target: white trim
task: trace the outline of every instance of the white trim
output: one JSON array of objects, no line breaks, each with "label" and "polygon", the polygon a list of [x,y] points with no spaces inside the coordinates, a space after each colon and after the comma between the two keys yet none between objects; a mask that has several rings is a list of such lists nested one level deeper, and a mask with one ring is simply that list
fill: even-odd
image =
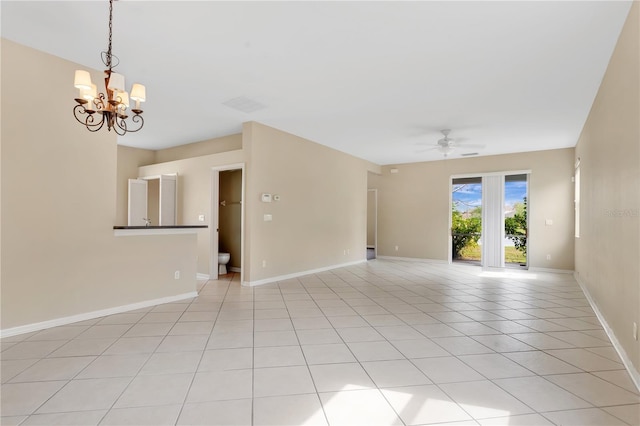
[{"label": "white trim", "polygon": [[207,228],[159,228],[161,229],[154,228],[149,229],[114,229],[114,236],[118,237],[125,236],[137,236],[160,235],[166,235],[189,234],[197,234],[198,231],[203,230],[207,230]]},{"label": "white trim", "polygon": [[377,257],[378,259],[391,260],[411,261],[418,262],[436,263],[441,264],[448,264],[450,263],[446,260],[437,259],[419,258],[404,257],[390,256],[384,256],[382,255]]},{"label": "white trim", "polygon": [[574,274],[574,270],[555,269],[551,268],[533,267],[529,267],[528,270],[532,272],[546,272],[550,273],[569,274]]},{"label": "white trim", "polygon": [[489,176],[495,176],[504,175],[502,176],[511,175],[530,174],[533,172],[529,169],[530,170],[513,170],[493,172],[485,172],[462,174],[454,174],[450,176],[451,179],[466,178],[482,177]]},{"label": "white trim", "polygon": [[242,271],[242,269],[237,267],[228,267],[229,271],[239,273],[243,272]]},{"label": "white trim", "polygon": [[243,282],[242,286],[256,286],[274,282],[279,281],[295,278],[302,276],[326,271],[355,265],[365,263],[368,261],[364,259],[345,263],[333,265],[325,267],[309,270],[273,277],[268,278],[260,280],[254,281]]},{"label": "white trim", "polygon": [[210,275],[201,273],[197,273],[196,275],[196,279],[199,280],[208,280],[210,279]]},{"label": "white trim", "polygon": [[578,273],[574,271],[573,277],[581,288],[596,315],[603,327],[613,346],[620,357],[633,382],[638,390],[640,391],[640,373],[635,368],[629,357],[617,338],[589,292],[585,284],[582,282]]},{"label": "white trim", "polygon": [[89,312],[51,320],[0,330],[0,338],[8,337],[50,328],[88,320],[129,311],[187,299],[197,297],[198,293],[194,291],[192,292],[156,299],[144,301],[126,305]]}]

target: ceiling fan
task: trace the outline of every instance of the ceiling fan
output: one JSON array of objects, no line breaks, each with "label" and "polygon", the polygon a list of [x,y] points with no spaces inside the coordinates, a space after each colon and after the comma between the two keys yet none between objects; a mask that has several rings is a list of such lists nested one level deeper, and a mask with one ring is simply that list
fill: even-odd
[{"label": "ceiling fan", "polygon": [[456,148],[464,147],[465,148],[484,148],[484,145],[475,144],[471,144],[461,143],[461,140],[448,137],[452,129],[444,129],[440,131],[443,135],[443,138],[439,139],[434,147],[433,147],[426,150],[438,150],[443,154],[445,158],[449,156]]}]

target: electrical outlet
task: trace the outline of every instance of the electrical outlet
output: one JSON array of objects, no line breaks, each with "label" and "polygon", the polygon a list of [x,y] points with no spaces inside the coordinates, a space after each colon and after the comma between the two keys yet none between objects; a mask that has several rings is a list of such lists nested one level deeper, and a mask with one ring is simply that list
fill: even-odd
[{"label": "electrical outlet", "polygon": [[262,262],[262,267],[265,268],[266,268],[267,264],[267,262],[268,261],[264,260]]},{"label": "electrical outlet", "polygon": [[634,322],[633,325],[633,336],[634,340],[638,341],[638,327],[636,322]]},{"label": "electrical outlet", "polygon": [[395,251],[398,251],[399,250],[399,246],[397,244],[395,247]]},{"label": "electrical outlet", "polygon": [[346,255],[347,254],[347,250],[345,250],[347,249],[343,250],[343,255]]},{"label": "electrical outlet", "polygon": [[546,260],[551,260],[551,255],[549,254],[546,255]]},{"label": "electrical outlet", "polygon": [[176,280],[180,279],[180,271],[178,270],[176,270],[174,274],[174,279],[176,279]]}]

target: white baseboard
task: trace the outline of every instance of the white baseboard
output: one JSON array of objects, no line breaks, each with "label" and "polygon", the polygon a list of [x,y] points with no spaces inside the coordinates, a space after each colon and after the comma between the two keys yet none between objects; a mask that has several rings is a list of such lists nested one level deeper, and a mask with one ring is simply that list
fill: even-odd
[{"label": "white baseboard", "polygon": [[210,279],[210,275],[201,273],[197,273],[196,275],[196,279],[199,280],[208,280]]},{"label": "white baseboard", "polygon": [[241,268],[235,267],[228,267],[229,271],[239,273],[241,273]]},{"label": "white baseboard", "polygon": [[303,271],[264,279],[255,281],[246,281],[241,284],[247,286],[256,286],[289,279],[296,278],[302,276],[326,271],[359,264],[368,262],[365,259],[361,260],[328,266],[326,267]]},{"label": "white baseboard", "polygon": [[0,330],[0,338],[8,337],[18,335],[73,323],[97,318],[109,315],[116,314],[157,305],[174,302],[190,298],[198,297],[198,293],[196,291],[172,296],[139,302],[131,304],[96,311],[35,323],[25,325],[2,330]]},{"label": "white baseboard", "polygon": [[546,272],[550,273],[569,274],[574,274],[574,271],[572,270],[557,269],[549,268],[533,267],[529,267],[528,270],[532,272]]},{"label": "white baseboard", "polygon": [[435,263],[442,264],[446,264],[450,263],[446,260],[435,259],[421,258],[404,257],[392,256],[384,256],[380,255],[380,256],[375,257],[379,259],[390,260],[411,261],[418,262]]},{"label": "white baseboard", "polygon": [[617,352],[637,389],[640,391],[640,373],[636,369],[608,323],[590,294],[586,286],[582,281],[578,273],[574,272],[574,278],[581,288],[597,317],[600,321],[613,346]]}]

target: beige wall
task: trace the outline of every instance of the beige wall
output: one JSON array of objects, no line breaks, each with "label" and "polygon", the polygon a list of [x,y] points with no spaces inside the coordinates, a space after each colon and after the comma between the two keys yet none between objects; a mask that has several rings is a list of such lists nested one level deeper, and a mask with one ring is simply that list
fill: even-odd
[{"label": "beige wall", "polygon": [[[198,215],[204,214],[209,225],[211,210],[211,167],[246,163],[245,227],[244,280],[253,282],[279,276],[365,259],[366,233],[366,176],[368,170],[380,171],[378,166],[295,136],[257,123],[245,123],[243,130],[243,149],[139,167],[139,177],[171,173],[178,173],[178,224],[197,224]],[[210,229],[198,232],[198,273],[210,274]],[[281,195],[282,200],[268,205],[259,201],[263,191]],[[273,222],[263,222],[265,212],[273,215]],[[240,261],[240,255],[231,256]],[[267,266],[262,268],[263,259]]]},{"label": "beige wall", "polygon": [[[449,202],[450,179],[452,175],[508,171],[531,170],[529,191],[529,263],[531,267],[573,270],[573,188],[571,180],[573,172],[573,149],[564,149],[514,154],[407,164],[383,167],[381,175],[369,174],[369,188],[378,188],[378,255],[448,260],[449,217],[451,208]],[[553,226],[545,226],[545,219],[553,220]],[[391,167],[399,170],[397,174],[390,174]],[[551,260],[546,259],[547,254],[551,254]],[[395,251],[396,244],[400,250]]]},{"label": "beige wall", "polygon": [[230,253],[231,258],[228,267],[241,268],[241,212],[242,208],[241,204],[242,198],[242,170],[220,171],[219,178],[219,200],[225,200],[226,206],[219,206],[219,251]]},{"label": "beige wall", "polygon": [[[209,228],[198,231],[198,273],[209,275],[210,271],[210,260],[211,246],[210,233],[212,229],[210,225],[211,213],[211,185],[212,167],[244,163],[244,154],[242,150],[215,154],[202,156],[156,164],[140,167],[138,173],[140,177],[177,173],[178,177],[178,193],[177,202],[178,208],[177,223],[184,225],[209,225]],[[205,215],[205,223],[198,222],[198,215]]]},{"label": "beige wall", "polygon": [[[1,141],[2,222],[1,321],[3,330],[11,328],[195,291],[196,244],[194,235],[123,237],[114,237],[116,187],[116,138],[113,132],[90,133],[72,117],[72,110],[77,93],[72,84],[74,71],[78,65],[2,39],[2,118]],[[43,97],[62,102],[48,109],[46,114],[33,114],[34,100]],[[102,79],[101,72],[93,72],[92,77],[96,82]],[[174,280],[174,270],[182,271],[181,280]]]},{"label": "beige wall", "polygon": [[128,213],[128,179],[134,179],[138,177],[138,168],[144,165],[153,164],[155,161],[155,151],[134,148],[118,145],[117,148],[117,180],[116,203],[116,219],[115,224],[120,225],[127,225]]},{"label": "beige wall", "polygon": [[[244,124],[243,133],[243,146],[246,153],[247,165],[245,206],[247,213],[246,224],[250,237],[248,258],[249,274],[245,279],[254,282],[273,277],[366,259],[367,171],[371,165],[365,161],[279,130],[253,122]],[[269,203],[260,202],[261,193],[277,194],[281,197],[280,201]],[[269,222],[263,220],[263,214],[272,214],[273,220]]]},{"label": "beige wall", "polygon": [[229,151],[242,150],[242,134],[234,134],[232,135],[196,142],[156,151],[156,154],[154,163],[160,163],[220,153]]},{"label": "beige wall", "polygon": [[640,370],[640,345],[633,337],[633,321],[640,325],[640,97],[640,32],[640,3],[634,2],[583,131],[576,148],[576,157],[580,159],[581,187],[581,205],[580,238],[576,238],[576,271],[578,279],[584,284],[637,370]]},{"label": "beige wall", "polygon": [[367,246],[375,246],[376,220],[376,210],[377,206],[376,201],[376,191],[369,189],[367,197]]}]

